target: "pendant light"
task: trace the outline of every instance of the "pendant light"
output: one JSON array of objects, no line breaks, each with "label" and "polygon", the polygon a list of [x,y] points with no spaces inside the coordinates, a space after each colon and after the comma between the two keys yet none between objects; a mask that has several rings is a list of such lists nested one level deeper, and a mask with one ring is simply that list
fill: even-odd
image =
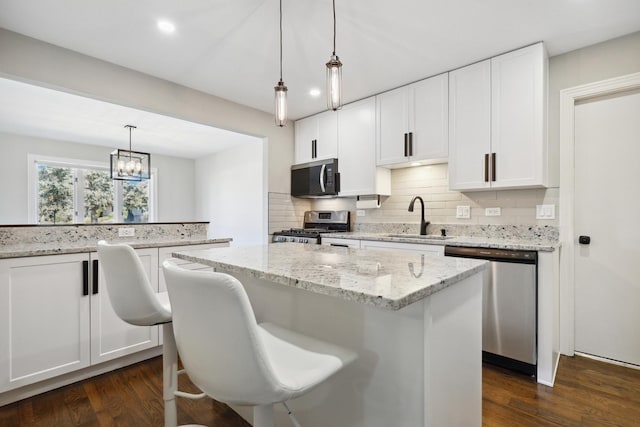
[{"label": "pendant light", "polygon": [[288,90],[282,79],[282,0],[280,0],[280,39],[280,80],[274,88],[275,90],[275,124],[280,127],[286,126],[287,122],[287,92]]},{"label": "pendant light", "polygon": [[336,38],[336,25],[335,0],[333,0],[333,51],[330,60],[326,63],[327,71],[327,105],[329,110],[339,110],[342,106],[342,95],[341,91],[342,83],[342,64],[335,52]]},{"label": "pendant light", "polygon": [[110,156],[110,162],[111,178],[114,180],[139,181],[150,178],[150,154],[131,150],[131,136],[132,130],[138,127],[131,125],[125,125],[124,127],[129,129],[129,150],[118,149],[112,152]]}]

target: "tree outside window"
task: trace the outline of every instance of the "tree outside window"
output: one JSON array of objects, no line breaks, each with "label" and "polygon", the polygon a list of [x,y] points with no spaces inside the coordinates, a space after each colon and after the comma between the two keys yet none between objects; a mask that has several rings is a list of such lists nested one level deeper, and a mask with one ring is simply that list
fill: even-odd
[{"label": "tree outside window", "polygon": [[84,223],[113,222],[114,188],[113,182],[107,172],[95,170],[86,170],[84,174],[84,181],[85,185],[84,190]]},{"label": "tree outside window", "polygon": [[125,222],[148,222],[149,200],[149,192],[148,181],[131,182],[125,181],[123,184],[123,207],[122,216]]},{"label": "tree outside window", "polygon": [[49,167],[45,165],[38,165],[38,190],[39,194],[38,209],[38,222],[45,224],[73,223],[74,211],[73,207],[74,185],[73,171],[71,168],[59,167]]},{"label": "tree outside window", "polygon": [[100,223],[127,222],[148,222],[152,213],[150,206],[152,199],[152,180],[134,181],[113,181],[106,166],[83,164],[79,162],[54,159],[50,161],[35,160],[35,169],[37,180],[37,188],[35,216],[36,223],[43,224]]}]

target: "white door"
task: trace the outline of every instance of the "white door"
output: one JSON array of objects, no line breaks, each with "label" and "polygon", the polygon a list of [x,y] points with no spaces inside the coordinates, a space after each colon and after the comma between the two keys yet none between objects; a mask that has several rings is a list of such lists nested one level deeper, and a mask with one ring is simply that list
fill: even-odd
[{"label": "white door", "polygon": [[640,93],[635,91],[588,100],[575,106],[575,234],[590,237],[590,245],[576,243],[575,270],[575,351],[633,364],[640,365],[640,338],[638,331],[640,320],[640,225],[638,218],[640,211],[640,166]]}]

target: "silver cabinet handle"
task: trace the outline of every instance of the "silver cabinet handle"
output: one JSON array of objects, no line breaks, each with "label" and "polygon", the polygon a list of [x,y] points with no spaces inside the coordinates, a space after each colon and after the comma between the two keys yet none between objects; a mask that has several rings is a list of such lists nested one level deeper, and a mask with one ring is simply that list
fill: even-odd
[{"label": "silver cabinet handle", "polygon": [[320,175],[320,185],[322,192],[325,192],[325,176],[326,164],[323,164],[321,168]]}]

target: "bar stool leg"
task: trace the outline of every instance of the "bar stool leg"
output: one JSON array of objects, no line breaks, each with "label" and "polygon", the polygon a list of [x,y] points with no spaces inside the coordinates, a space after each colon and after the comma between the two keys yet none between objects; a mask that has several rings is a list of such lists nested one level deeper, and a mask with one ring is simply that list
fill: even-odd
[{"label": "bar stool leg", "polygon": [[163,394],[165,422],[165,427],[177,427],[177,411],[175,393],[177,389],[177,349],[173,330],[172,323],[166,323],[162,325],[163,337]]},{"label": "bar stool leg", "polygon": [[253,427],[274,427],[273,404],[265,405],[254,406],[253,413]]}]

